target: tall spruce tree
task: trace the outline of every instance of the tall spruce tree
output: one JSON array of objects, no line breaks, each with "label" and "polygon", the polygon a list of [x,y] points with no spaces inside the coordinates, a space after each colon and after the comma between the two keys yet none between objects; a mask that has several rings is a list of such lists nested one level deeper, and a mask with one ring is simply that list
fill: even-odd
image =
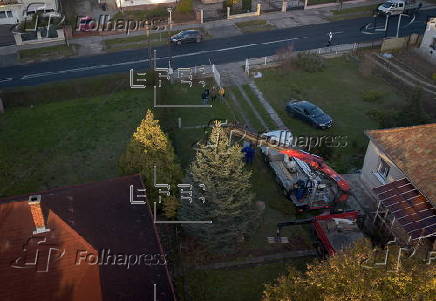
[{"label": "tall spruce tree", "polygon": [[181,183],[182,175],[182,171],[180,166],[177,162],[174,150],[168,138],[160,128],[159,121],[154,119],[153,113],[148,109],[146,115],[134,133],[127,147],[126,152],[120,157],[120,168],[124,174],[140,173],[144,181],[149,201],[157,201],[159,197],[157,188],[154,187],[154,180],[153,176],[154,170],[154,166],[156,166],[157,176],[157,183],[170,184],[171,188],[171,197],[162,196],[163,208],[165,215],[170,218],[176,216],[176,212],[179,205],[178,201],[174,194],[177,192],[177,184]]},{"label": "tall spruce tree", "polygon": [[[179,220],[203,221],[211,220],[213,224],[184,224],[183,228],[187,233],[206,245],[212,250],[217,250],[231,252],[236,249],[237,243],[244,239],[254,227],[259,216],[254,204],[254,196],[250,182],[251,172],[244,166],[242,153],[238,145],[230,146],[228,137],[218,122],[212,130],[207,144],[199,144],[195,158],[191,165],[186,181],[193,185],[193,196],[192,201],[182,200],[178,214]],[[199,199],[200,195],[205,197],[205,202]],[[200,187],[200,183],[205,185],[205,191]]]}]

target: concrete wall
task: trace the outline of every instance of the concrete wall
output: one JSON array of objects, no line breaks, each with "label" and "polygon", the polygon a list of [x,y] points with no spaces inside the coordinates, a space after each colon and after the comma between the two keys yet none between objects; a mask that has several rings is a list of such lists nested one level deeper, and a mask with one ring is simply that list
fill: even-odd
[{"label": "concrete wall", "polygon": [[436,39],[436,18],[431,18],[427,24],[427,27],[419,49],[419,52],[426,58],[430,61],[434,63],[436,63],[436,46],[434,50],[431,46],[433,43],[434,39]]},{"label": "concrete wall", "polygon": [[[406,177],[399,168],[370,141],[367,150],[364,160],[364,162],[361,173],[361,177],[362,181],[367,187],[369,193],[375,197],[371,189]],[[385,181],[381,176],[378,175],[377,171],[380,161],[381,157],[390,167],[390,169],[387,177]]]}]

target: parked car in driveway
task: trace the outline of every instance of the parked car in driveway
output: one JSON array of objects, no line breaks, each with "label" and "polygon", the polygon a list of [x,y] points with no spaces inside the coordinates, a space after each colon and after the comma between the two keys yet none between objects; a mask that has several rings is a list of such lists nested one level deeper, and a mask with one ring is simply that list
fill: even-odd
[{"label": "parked car in driveway", "polygon": [[313,126],[321,129],[325,129],[330,128],[333,124],[333,119],[316,105],[308,101],[302,100],[291,100],[286,107],[286,111],[293,116],[307,122]]},{"label": "parked car in driveway", "polygon": [[198,30],[186,30],[178,33],[170,37],[171,44],[172,43],[174,43],[180,45],[184,43],[191,43],[195,42],[198,43],[202,40],[202,33]]}]

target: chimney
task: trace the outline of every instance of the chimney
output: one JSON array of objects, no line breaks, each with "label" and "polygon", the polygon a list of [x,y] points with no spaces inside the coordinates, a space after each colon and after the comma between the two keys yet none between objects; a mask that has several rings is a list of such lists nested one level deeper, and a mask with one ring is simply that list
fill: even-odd
[{"label": "chimney", "polygon": [[45,223],[44,219],[40,205],[41,197],[41,195],[31,195],[30,197],[29,195],[29,199],[28,203],[30,207],[32,216],[36,229],[33,233],[33,234],[37,234],[47,232],[51,230],[45,227]]}]

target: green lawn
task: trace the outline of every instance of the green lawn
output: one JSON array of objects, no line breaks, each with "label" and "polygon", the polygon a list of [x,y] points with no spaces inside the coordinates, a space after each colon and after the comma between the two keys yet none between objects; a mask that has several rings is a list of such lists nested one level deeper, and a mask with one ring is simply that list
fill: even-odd
[{"label": "green lawn", "polygon": [[[342,57],[326,60],[327,69],[323,72],[309,73],[298,70],[287,72],[276,69],[264,70],[262,79],[256,79],[256,83],[294,135],[299,136],[341,136],[343,141],[347,141],[348,146],[340,148],[334,148],[329,163],[340,172],[348,172],[353,169],[361,168],[368,140],[364,134],[364,130],[379,128],[378,123],[367,115],[369,110],[390,111],[404,104],[404,96],[400,94],[380,78],[375,77],[365,78],[358,72],[358,63]],[[330,130],[318,130],[301,121],[289,116],[285,111],[286,104],[291,98],[306,99],[318,105],[334,119],[335,124]],[[376,90],[383,94],[382,101],[371,103],[363,101],[363,94],[369,90]]]},{"label": "green lawn", "polygon": [[244,33],[250,32],[267,31],[276,29],[277,28],[273,25],[266,22],[268,21],[262,20],[252,20],[248,21],[238,22],[234,24]]},{"label": "green lawn", "polygon": [[[75,98],[73,94],[83,95],[80,88],[87,90],[86,85],[79,85],[86,80],[93,83],[98,90],[102,84],[114,88],[118,85],[108,85],[105,79],[85,79],[25,89],[13,92],[5,90],[6,100],[8,93],[15,98],[31,99],[29,106],[24,103],[8,101],[11,105],[0,118],[0,196],[4,196],[42,190],[59,186],[79,184],[118,176],[118,160],[135,128],[143,117],[147,108],[153,108],[152,89],[128,89],[128,77],[126,73],[123,86],[113,92],[103,90],[101,95],[87,97]],[[233,116],[225,104],[216,104],[211,108],[158,108],[154,110],[163,127],[170,135],[178,138],[174,143],[182,161],[186,166],[192,154],[191,141],[202,138],[201,130],[189,135],[179,135],[177,127],[177,118],[179,117],[193,125],[207,124],[209,120],[218,117]],[[201,86],[189,88],[174,86],[169,93],[166,102],[158,100],[158,104],[200,104]],[[46,99],[51,89],[52,95],[58,95],[57,99]],[[41,103],[37,100],[41,96]]]},{"label": "green lawn", "polygon": [[231,301],[258,301],[261,297],[266,283],[272,283],[278,276],[287,274],[287,266],[292,265],[300,269],[304,269],[311,258],[297,258],[281,262],[269,263],[260,265],[237,268],[205,271],[198,270],[189,272],[185,279],[187,289],[185,292],[181,287],[181,283],[179,280],[177,288],[180,300],[184,301],[188,300],[199,301],[207,300],[208,301],[220,301],[224,300]]},{"label": "green lawn", "polygon": [[[109,47],[117,45],[122,45],[132,43],[145,42],[145,44],[148,40],[147,36],[144,34],[140,34],[142,35],[138,35],[124,38],[120,38],[108,39],[104,40],[105,47]],[[151,33],[150,36],[150,40],[154,41],[155,40],[159,40],[157,41],[163,40],[167,42],[168,37],[177,32],[175,31],[166,32],[168,31],[163,31],[161,32]]]},{"label": "green lawn", "polygon": [[71,44],[69,47],[63,44],[61,45],[51,46],[47,47],[43,47],[31,49],[27,49],[18,51],[18,55],[20,60],[24,62],[37,61],[50,58],[50,59],[57,58],[61,58],[71,56],[75,54],[79,46],[80,45]]},{"label": "green lawn", "polygon": [[377,5],[371,5],[361,6],[350,8],[345,8],[341,10],[332,10],[333,15],[338,15],[351,14],[365,12],[373,12],[371,11],[379,6],[379,4],[375,4]]},{"label": "green lawn", "polygon": [[336,21],[343,20],[352,19],[356,18],[369,17],[373,15],[373,10],[377,8],[380,5],[378,4],[374,5],[369,5],[350,8],[346,8],[341,10],[333,10],[331,11],[333,15],[333,16],[327,18],[331,21]]}]

